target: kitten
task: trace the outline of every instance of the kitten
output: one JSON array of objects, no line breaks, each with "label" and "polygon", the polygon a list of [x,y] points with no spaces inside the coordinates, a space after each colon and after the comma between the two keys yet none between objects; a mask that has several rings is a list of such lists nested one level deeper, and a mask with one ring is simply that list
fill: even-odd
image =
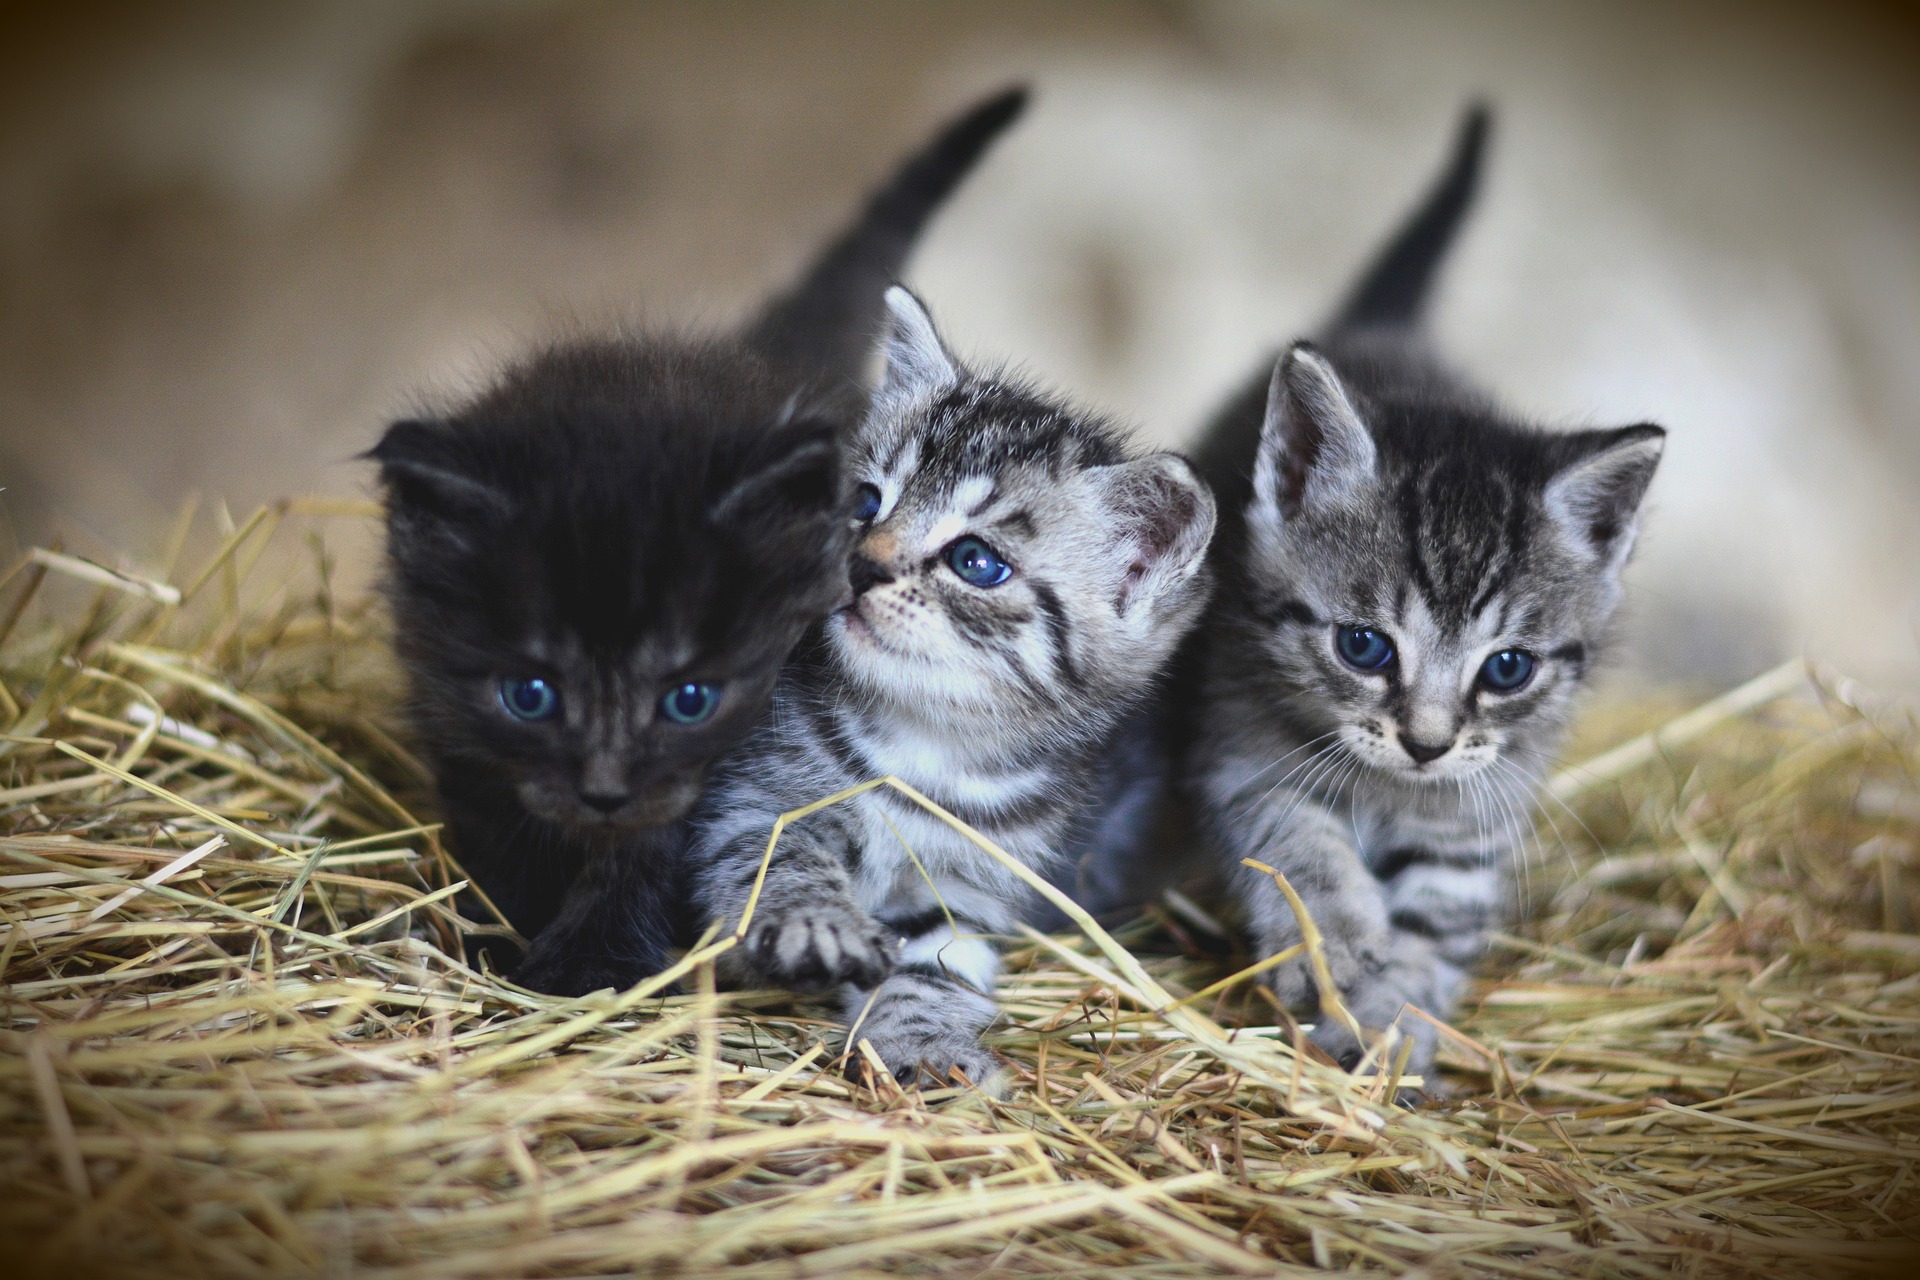
[{"label": "kitten", "polygon": [[[883,774],[900,777],[1030,866],[1045,867],[1085,801],[1101,741],[1145,691],[1203,605],[1208,585],[1204,557],[1213,526],[1213,501],[1187,462],[1173,454],[1132,455],[1109,424],[1007,380],[967,370],[947,352],[918,301],[897,287],[886,296],[894,320],[872,413],[850,448],[860,538],[850,569],[854,600],[833,614],[781,679],[769,724],[719,765],[694,823],[689,862],[698,898],[715,919],[739,920],[778,815]],[[965,1077],[987,1089],[998,1088],[998,1059],[979,1042],[997,1014],[991,995],[1000,960],[990,935],[1007,932],[1029,897],[1025,883],[933,815],[884,787],[812,815],[783,832],[739,956],[745,975],[796,989],[844,988],[846,1014],[898,1079]]]},{"label": "kitten", "polygon": [[[1430,1068],[1436,1032],[1407,1005],[1445,1019],[1505,900],[1507,867],[1528,824],[1539,779],[1607,634],[1642,500],[1662,453],[1664,432],[1654,425],[1549,433],[1514,419],[1434,360],[1418,323],[1434,277],[1476,190],[1489,121],[1478,107],[1466,117],[1446,174],[1356,287],[1320,344],[1297,343],[1210,427],[1197,457],[1224,510],[1215,556],[1221,587],[1195,647],[1200,689],[1188,708],[1187,779],[1204,828],[1224,859],[1260,955],[1270,955],[1302,939],[1295,915],[1270,876],[1239,865],[1254,857],[1283,871],[1324,933],[1332,976],[1360,1025],[1375,1031],[1395,1025],[1413,1040],[1412,1070]],[[1319,1005],[1309,967],[1300,960],[1271,973],[1275,995],[1298,1010]],[[1321,1016],[1312,1039],[1351,1066],[1361,1049],[1334,1017]]]},{"label": "kitten", "polygon": [[387,495],[389,581],[398,652],[410,680],[412,719],[433,768],[454,851],[485,893],[532,946],[515,974],[527,986],[564,995],[631,983],[662,968],[675,919],[677,835],[670,828],[699,798],[707,765],[760,719],[780,666],[801,634],[844,597],[849,543],[840,441],[858,420],[859,389],[882,319],[882,295],[926,221],[1025,102],[1022,89],[977,104],[904,164],[798,284],[739,335],[564,342],[516,366],[477,399],[441,419],[397,422],[373,450]]}]

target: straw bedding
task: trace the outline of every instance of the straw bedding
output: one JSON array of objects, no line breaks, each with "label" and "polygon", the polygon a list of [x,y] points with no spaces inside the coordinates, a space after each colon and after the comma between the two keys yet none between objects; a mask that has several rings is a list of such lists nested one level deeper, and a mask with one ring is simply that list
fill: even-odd
[{"label": "straw bedding", "polygon": [[[1901,1269],[1920,1218],[1920,752],[1912,716],[1796,663],[1600,755],[1557,779],[1529,863],[1521,922],[1503,937],[1444,1042],[1444,1099],[1403,1108],[1390,1044],[1354,1078],[1305,1053],[1202,910],[1176,901],[1121,929],[1014,940],[997,1045],[1016,1070],[1009,1100],[851,1084],[827,1009],[775,993],[714,991],[711,938],[662,983],[568,1001],[536,996],[463,964],[458,869],[436,841],[421,770],[396,738],[395,684],[372,605],[335,596],[317,528],[362,509],[290,502],[243,521],[190,519],[146,577],[47,550],[24,558],[0,594],[0,975],[0,1246],[17,1272],[138,1277],[338,1274],[434,1277],[613,1274],[1181,1276],[1341,1269],[1427,1276],[1850,1275]],[[1593,746],[1654,721],[1640,706],[1593,717]]]}]

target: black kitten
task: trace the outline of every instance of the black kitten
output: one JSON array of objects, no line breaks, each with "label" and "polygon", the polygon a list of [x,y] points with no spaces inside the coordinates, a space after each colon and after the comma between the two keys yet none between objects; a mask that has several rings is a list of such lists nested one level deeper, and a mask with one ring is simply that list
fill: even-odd
[{"label": "black kitten", "polygon": [[698,339],[675,335],[561,344],[512,369],[488,392],[443,420],[397,422],[373,450],[387,494],[391,597],[399,655],[411,679],[411,714],[435,772],[454,851],[487,895],[532,946],[515,973],[525,985],[566,995],[631,983],[663,967],[677,918],[672,824],[699,796],[705,767],[762,717],[778,667],[801,634],[845,594],[848,531],[839,442],[863,403],[862,376],[883,316],[883,295],[928,218],[1026,102],[1017,89],[980,103],[911,157],[800,282],[739,335]]}]

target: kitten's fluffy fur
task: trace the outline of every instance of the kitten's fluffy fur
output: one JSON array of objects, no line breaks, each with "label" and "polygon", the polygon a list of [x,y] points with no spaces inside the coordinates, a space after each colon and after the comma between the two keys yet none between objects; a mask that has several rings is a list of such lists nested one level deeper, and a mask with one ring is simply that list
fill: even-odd
[{"label": "kitten's fluffy fur", "polygon": [[[1413,1070],[1429,1069],[1435,1033],[1407,1004],[1444,1019],[1505,900],[1507,866],[1528,823],[1538,780],[1607,632],[1642,498],[1660,457],[1664,433],[1654,426],[1552,433],[1515,421],[1433,359],[1416,327],[1433,276],[1474,193],[1488,122],[1480,109],[1469,115],[1447,174],[1362,281],[1320,345],[1297,344],[1209,430],[1197,460],[1222,501],[1218,596],[1195,644],[1200,689],[1189,705],[1188,781],[1205,829],[1222,856],[1259,954],[1272,954],[1301,940],[1295,915],[1270,877],[1240,864],[1255,857],[1283,871],[1325,935],[1332,974],[1361,1025],[1374,1031],[1395,1025],[1414,1041]],[[1273,971],[1272,988],[1291,1007],[1313,1011],[1319,998],[1304,960]],[[1372,628],[1392,654],[1376,671],[1342,658],[1340,628]],[[1491,656],[1512,649],[1532,658],[1532,677],[1504,693],[1479,673]],[[1350,1063],[1362,1048],[1328,1015],[1312,1033],[1321,1045]]]},{"label": "kitten's fluffy fur", "polygon": [[[778,814],[889,773],[906,781],[1032,867],[1045,866],[1087,799],[1099,743],[1143,694],[1203,605],[1213,502],[1187,463],[1173,454],[1131,455],[1107,424],[998,378],[969,373],[945,350],[917,301],[896,288],[884,383],[849,457],[850,479],[867,486],[871,508],[853,563],[854,602],[829,618],[815,644],[782,676],[769,726],[721,762],[696,820],[689,863],[708,912],[729,923],[742,915]],[[997,1061],[979,1040],[996,1015],[990,992],[1000,963],[990,936],[1007,932],[1029,896],[1025,884],[960,834],[896,792],[882,788],[810,816],[783,832],[739,956],[749,976],[800,989],[844,988],[846,1014],[898,1078],[964,1076],[988,1089],[997,1086]],[[951,561],[972,537],[1012,568],[999,584],[969,583]]]},{"label": "kitten's fluffy fur", "polygon": [[[794,290],[773,304],[739,338],[667,336],[562,344],[515,367],[479,398],[440,419],[396,423],[373,450],[388,497],[389,589],[415,726],[434,769],[455,853],[532,948],[515,976],[535,988],[567,994],[632,982],[662,967],[674,917],[674,823],[698,799],[707,765],[759,720],[780,665],[804,630],[845,597],[848,533],[839,453],[882,314],[881,296],[927,218],[1024,104],[1019,90],[977,105],[904,165]],[[660,711],[663,693],[691,681],[719,687],[719,708],[701,724],[676,724]],[[502,681],[542,680],[558,701],[533,720],[508,714]]]}]

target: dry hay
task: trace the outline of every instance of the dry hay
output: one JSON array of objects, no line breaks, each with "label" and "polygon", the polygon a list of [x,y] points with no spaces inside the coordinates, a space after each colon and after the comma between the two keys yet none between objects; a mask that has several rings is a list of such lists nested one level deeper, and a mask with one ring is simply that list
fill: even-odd
[{"label": "dry hay", "polygon": [[[392,738],[393,683],[374,610],[328,589],[325,568],[262,553],[277,527],[345,513],[295,502],[227,530],[212,560],[142,577],[43,550],[23,559],[1,597],[0,964],[7,1013],[0,1058],[0,1237],[13,1267],[66,1276],[325,1274],[440,1277],[637,1273],[1186,1275],[1343,1269],[1427,1275],[1844,1275],[1896,1265],[1920,1215],[1920,939],[1913,936],[1920,839],[1920,761],[1912,718],[1797,668],[1775,673],[1561,777],[1530,870],[1525,921],[1502,939],[1442,1049],[1451,1098],[1413,1110],[1396,1107],[1391,1049],[1357,1079],[1306,1056],[1193,910],[1168,909],[1123,931],[1016,940],[1002,993],[1011,1019],[995,1041],[1017,1072],[1010,1099],[850,1084],[826,1010],[772,993],[714,993],[708,944],[681,966],[685,991],[544,999],[465,966],[451,896],[460,876],[423,820],[421,770]],[[288,576],[270,591],[246,588],[264,565]]]}]

